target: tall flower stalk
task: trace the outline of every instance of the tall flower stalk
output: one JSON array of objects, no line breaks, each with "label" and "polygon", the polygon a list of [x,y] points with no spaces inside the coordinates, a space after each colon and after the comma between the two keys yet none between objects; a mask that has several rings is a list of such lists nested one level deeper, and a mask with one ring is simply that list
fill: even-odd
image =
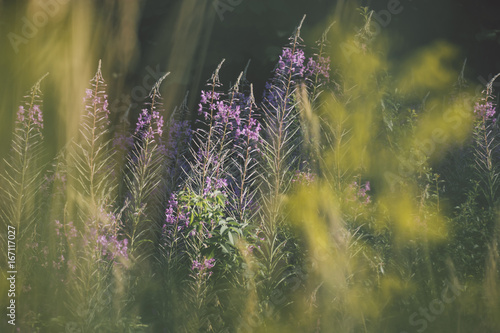
[{"label": "tall flower stalk", "polygon": [[190,151],[192,158],[189,162],[189,169],[188,185],[191,190],[202,194],[205,190],[207,180],[213,178],[220,169],[222,161],[218,159],[219,155],[218,153],[221,142],[221,125],[219,127],[220,111],[226,111],[226,105],[224,102],[224,95],[218,90],[221,86],[219,75],[220,70],[225,59],[223,59],[212,75],[207,84],[208,89],[201,92],[201,100],[198,106],[198,115],[202,117],[199,121],[199,126],[194,134],[194,144]]},{"label": "tall flower stalk", "polygon": [[110,148],[111,142],[109,136],[109,113],[106,89],[106,84],[103,78],[101,70],[101,62],[100,60],[97,71],[91,82],[91,87],[86,90],[86,95],[84,98],[85,108],[80,129],[80,136],[75,148],[73,156],[74,169],[75,169],[76,188],[80,197],[79,204],[83,220],[94,219],[100,207],[105,206],[113,200],[113,193],[115,186],[107,174],[113,170],[114,152]]},{"label": "tall flower stalk", "polygon": [[[162,113],[164,112],[161,100],[160,85],[169,73],[167,73],[156,82],[149,95],[150,100],[149,107],[142,110],[136,125],[135,136],[136,143],[128,158],[127,171],[125,178],[128,194],[125,205],[129,206],[126,210],[128,236],[131,240],[130,250],[135,257],[149,256],[151,246],[146,245],[154,242],[154,233],[158,228],[153,219],[161,214],[159,206],[162,196],[162,179],[164,163],[164,145],[162,139],[164,122]],[[139,247],[145,247],[143,250],[138,251]]]},{"label": "tall flower stalk", "polygon": [[43,150],[43,137],[42,133],[43,125],[42,102],[40,86],[42,80],[49,74],[46,74],[32,87],[28,95],[24,97],[24,104],[18,107],[10,158],[4,160],[6,172],[0,175],[3,183],[1,192],[2,196],[1,217],[5,226],[10,225],[15,227],[18,233],[18,239],[22,239],[25,235],[29,233],[36,222],[38,210],[36,200],[36,196],[41,185],[41,169],[40,156]]},{"label": "tall flower stalk", "polygon": [[296,164],[299,157],[297,155],[299,144],[297,136],[299,129],[298,115],[295,94],[299,81],[303,79],[305,70],[304,63],[305,57],[301,45],[300,30],[305,16],[290,39],[289,47],[285,47],[275,70],[275,75],[271,82],[266,85],[267,89],[262,106],[265,113],[264,130],[262,146],[265,179],[264,200],[268,216],[265,217],[273,230],[279,222],[282,203],[282,196],[287,190],[290,184],[291,178],[290,172]]},{"label": "tall flower stalk", "polygon": [[[79,236],[72,246],[69,256],[75,265],[68,272],[69,277],[67,286],[68,302],[71,306],[70,315],[77,326],[86,331],[95,330],[99,327],[108,325],[108,329],[116,329],[117,325],[106,323],[111,318],[116,318],[125,309],[126,301],[113,304],[113,298],[120,299],[116,285],[122,269],[115,265],[126,266],[128,261],[128,249],[129,239],[121,230],[121,212],[115,215],[116,180],[109,175],[116,171],[114,153],[109,130],[110,122],[106,87],[101,68],[101,60],[98,67],[84,98],[85,107],[78,138],[70,154],[71,158],[68,169],[70,180],[74,180],[73,188],[76,190],[77,198],[78,215],[74,217],[70,209],[64,210],[63,219],[68,220],[75,219],[76,225],[75,233]],[[65,207],[71,206],[69,200]]]},{"label": "tall flower stalk", "polygon": [[496,108],[490,100],[492,99],[492,89],[493,83],[500,75],[498,73],[488,84],[484,94],[484,98],[475,105],[474,110],[476,121],[476,126],[474,130],[475,149],[474,152],[476,164],[475,167],[482,186],[480,187],[486,199],[489,206],[492,207],[496,201],[498,189],[500,182],[500,172],[495,161],[495,154],[499,147],[498,136],[498,129],[495,116]]},{"label": "tall flower stalk", "polygon": [[238,127],[235,132],[234,155],[231,160],[232,178],[232,186],[230,186],[233,193],[231,197],[232,211],[235,220],[244,222],[248,220],[252,220],[257,211],[256,205],[258,186],[258,173],[259,147],[262,140],[260,134],[261,126],[257,118],[256,110],[257,108],[253,92],[253,85],[250,85],[250,91],[248,97],[242,94],[241,111],[241,115]]},{"label": "tall flower stalk", "polygon": [[260,148],[262,152],[262,179],[261,196],[262,208],[259,215],[261,222],[258,230],[259,246],[255,248],[261,263],[261,277],[256,284],[260,300],[260,308],[263,313],[276,311],[276,306],[270,297],[272,290],[280,289],[284,286],[283,282],[289,274],[290,265],[287,259],[289,251],[288,246],[291,236],[284,223],[286,216],[284,209],[284,198],[291,185],[293,173],[298,167],[300,163],[300,147],[301,143],[299,113],[297,105],[296,93],[298,85],[303,81],[306,73],[305,58],[300,35],[301,29],[305,16],[289,40],[289,45],[283,48],[282,54],[274,72],[274,77],[266,86],[262,108],[264,112],[264,121],[263,138]]}]

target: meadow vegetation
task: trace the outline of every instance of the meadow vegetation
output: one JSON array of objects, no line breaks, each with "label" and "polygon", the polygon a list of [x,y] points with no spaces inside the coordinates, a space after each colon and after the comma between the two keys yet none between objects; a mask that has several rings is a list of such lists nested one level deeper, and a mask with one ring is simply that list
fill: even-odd
[{"label": "meadow vegetation", "polygon": [[[285,45],[262,95],[247,79],[248,66],[229,86],[219,80],[225,61],[221,60],[199,95],[199,105],[191,111],[186,102],[170,111],[163,106],[162,83],[169,80],[168,72],[155,83],[133,127],[110,116],[106,79],[96,58],[96,72],[86,88],[80,114],[79,129],[51,162],[45,163],[43,87],[50,76],[41,78],[29,91],[18,109],[9,156],[4,158],[1,171],[1,211],[2,231],[13,225],[17,231],[17,327],[24,332],[499,332],[500,308],[499,131],[493,80],[479,92],[471,89],[457,58],[457,49],[444,42],[432,44],[403,62],[393,62],[387,57],[391,41],[372,32],[370,11],[363,9],[353,14],[352,24],[332,23],[316,41],[306,43],[301,36],[302,20]],[[8,280],[1,278],[0,293],[7,294]],[[6,266],[6,246],[1,246],[0,262]],[[1,231],[3,245],[8,233]]]}]

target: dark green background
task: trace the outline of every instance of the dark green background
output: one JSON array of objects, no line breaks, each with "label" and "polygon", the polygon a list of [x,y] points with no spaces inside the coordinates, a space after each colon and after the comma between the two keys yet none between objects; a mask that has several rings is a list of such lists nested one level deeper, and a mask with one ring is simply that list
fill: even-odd
[{"label": "dark green background", "polygon": [[[221,72],[221,79],[227,89],[229,83],[234,80],[250,58],[251,62],[248,74],[249,81],[254,83],[256,96],[260,97],[265,82],[269,77],[283,46],[303,15],[307,15],[303,29],[306,44],[312,45],[319,36],[321,28],[332,20],[341,20],[345,1],[311,0],[244,0],[231,11],[225,11],[223,20],[216,14],[213,4],[215,0],[199,0],[200,5],[207,9],[199,39],[192,42],[196,50],[189,70],[180,77],[181,68],[166,68],[172,53],[176,20],[183,1],[148,0],[139,2],[140,11],[137,29],[138,44],[131,61],[124,67],[110,65],[104,68],[104,74],[110,88],[110,100],[115,100],[123,93],[129,93],[133,87],[141,84],[147,66],[154,67],[160,64],[161,70],[173,72],[163,87],[164,91],[175,88],[175,96],[171,96],[168,104],[171,108],[182,100],[185,91],[191,91],[190,106],[195,106],[198,101],[199,91],[221,59],[225,58],[226,62]],[[382,30],[390,36],[393,42],[389,57],[396,62],[410,55],[418,49],[438,40],[448,41],[459,48],[460,60],[457,65],[467,58],[466,74],[475,85],[481,83],[500,71],[500,13],[498,1],[432,0],[400,0],[404,10],[391,18],[391,23]],[[30,66],[30,54],[15,55],[7,38],[8,31],[19,31],[26,6],[24,1],[0,1],[0,76],[2,80],[0,97],[1,139],[0,156],[5,156],[17,106],[24,92],[47,70],[43,68]],[[377,12],[386,8],[389,0],[361,1],[359,5],[368,6]],[[58,98],[48,89],[45,94],[46,119],[51,120],[50,102]],[[110,6],[99,14],[116,20],[118,13],[114,13]],[[95,0],[97,9],[110,2]],[[48,123],[47,131],[57,130]],[[109,52],[103,44],[102,53]],[[335,68],[335,58],[331,65]],[[47,86],[51,85],[49,76]],[[96,22],[89,22],[90,27]]]}]

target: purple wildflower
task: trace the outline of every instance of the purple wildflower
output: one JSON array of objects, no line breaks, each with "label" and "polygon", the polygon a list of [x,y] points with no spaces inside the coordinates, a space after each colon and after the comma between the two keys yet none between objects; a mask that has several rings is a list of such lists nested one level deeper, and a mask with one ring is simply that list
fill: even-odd
[{"label": "purple wildflower", "polygon": [[309,77],[313,77],[318,76],[318,81],[323,82],[329,82],[330,62],[330,57],[315,56],[316,59],[312,58],[313,57],[309,58],[305,71],[305,76]]},{"label": "purple wildflower", "polygon": [[84,101],[85,103],[86,99],[91,99],[92,97],[93,91],[90,89],[86,89],[86,97],[84,97]]},{"label": "purple wildflower", "polygon": [[70,240],[77,237],[78,232],[77,231],[76,227],[74,226],[72,221],[70,221],[69,223],[68,221],[67,235],[66,235],[69,241]]},{"label": "purple wildflower", "polygon": [[214,258],[208,259],[204,258],[205,259],[201,262],[197,261],[199,260],[193,260],[191,270],[197,274],[199,276],[206,276],[206,275],[210,276],[212,275],[212,271],[211,270],[215,265],[215,260]]},{"label": "purple wildflower", "polygon": [[[274,71],[274,76],[271,81],[266,83],[264,95],[264,103],[268,104],[267,109],[269,110],[278,108],[279,106],[286,107],[292,103],[288,95],[289,91],[288,84],[295,85],[298,80],[303,80],[308,73],[304,64],[305,60],[305,55],[300,43],[301,39],[297,36],[296,40],[292,38],[292,42],[289,46],[282,49],[282,53],[279,57],[278,63]],[[283,95],[287,93],[287,97]]]},{"label": "purple wildflower", "polygon": [[43,117],[42,112],[39,105],[34,105],[32,109],[32,112],[29,113],[30,119],[35,125],[41,128],[43,128]]},{"label": "purple wildflower", "polygon": [[22,123],[23,121],[24,123],[24,115],[25,111],[24,106],[19,106],[19,108],[17,114],[17,118],[18,122]]},{"label": "purple wildflower", "polygon": [[213,194],[215,191],[226,188],[228,184],[226,179],[214,179],[210,177],[207,177],[205,183],[206,185],[204,189],[204,193],[203,193],[205,196]]},{"label": "purple wildflower", "polygon": [[205,107],[206,105],[208,108],[208,110],[212,111],[216,110],[221,94],[216,92],[208,91],[201,91],[201,100],[199,104],[198,112],[204,116],[205,120],[208,120],[210,114]]},{"label": "purple wildflower", "polygon": [[476,102],[474,109],[474,114],[479,118],[491,119],[495,114],[496,110],[496,108],[493,104],[492,102],[487,102],[483,104],[477,103]]},{"label": "purple wildflower", "polygon": [[142,139],[146,139],[153,140],[155,136],[161,137],[163,133],[164,120],[160,113],[154,110],[151,115],[147,109],[143,109],[137,121],[136,126],[135,134],[140,136]]},{"label": "purple wildflower", "polygon": [[201,91],[201,98],[198,110],[199,114],[203,115],[204,119],[207,121],[215,121],[210,125],[217,127],[228,128],[226,129],[232,130],[241,124],[240,113],[241,115],[241,107],[237,102],[238,98],[232,98],[231,103],[221,99],[221,94],[216,92],[211,92]]},{"label": "purple wildflower", "polygon": [[354,193],[352,201],[356,200],[361,201],[362,204],[366,205],[370,203],[371,202],[371,198],[368,194],[367,192],[371,190],[370,182],[368,181],[363,185],[359,185],[355,180],[349,187],[350,190]]},{"label": "purple wildflower", "polygon": [[32,123],[37,130],[43,129],[43,114],[39,105],[34,105],[28,110],[26,115],[26,110],[24,106],[20,106],[17,113],[17,122],[21,124],[26,127],[31,126]]},{"label": "purple wildflower", "polygon": [[159,137],[161,137],[163,133],[164,120],[158,111],[154,111],[150,115],[147,109],[143,109],[138,121],[136,129],[136,135],[140,130],[143,134],[143,138],[153,139],[156,134]]},{"label": "purple wildflower", "polygon": [[297,74],[302,77],[304,73],[305,68],[304,67],[305,56],[303,50],[298,48],[293,52],[291,48],[285,47],[282,52],[282,54],[279,58],[278,65],[275,71],[283,75],[288,75],[292,73]]},{"label": "purple wildflower", "polygon": [[295,173],[294,177],[292,179],[292,183],[297,183],[297,184],[309,186],[313,183],[316,177],[314,173],[312,173],[309,171],[299,171],[298,169]]},{"label": "purple wildflower", "polygon": [[177,201],[176,194],[172,193],[171,197],[168,203],[168,206],[166,210],[166,217],[165,222],[168,224],[174,224],[177,222],[176,211],[178,207],[178,203]]},{"label": "purple wildflower", "polygon": [[[103,128],[109,124],[109,117],[110,113],[108,101],[108,95],[104,93],[104,90],[95,92],[91,89],[86,89],[86,95],[84,98],[85,108],[87,112],[87,116],[94,117],[100,120],[98,121],[104,120],[100,127]],[[99,85],[103,90],[106,86],[102,78],[99,70],[95,77],[92,79],[93,85]]]},{"label": "purple wildflower", "polygon": [[256,143],[260,141],[260,135],[261,127],[260,123],[258,123],[256,119],[252,118],[250,118],[247,124],[243,125],[243,127],[241,128],[237,128],[235,134],[237,138],[242,137],[248,137],[249,140]]},{"label": "purple wildflower", "polygon": [[168,206],[165,213],[165,221],[167,225],[176,225],[178,230],[182,230],[188,227],[190,219],[189,220],[190,214],[186,207],[179,207],[176,194],[172,193],[170,198],[168,202]]},{"label": "purple wildflower", "polygon": [[108,259],[113,260],[119,257],[128,258],[128,252],[127,254],[128,246],[128,239],[124,238],[123,240],[119,240],[117,236],[113,235],[102,235],[97,238],[97,243],[100,247],[103,255],[107,257]]}]

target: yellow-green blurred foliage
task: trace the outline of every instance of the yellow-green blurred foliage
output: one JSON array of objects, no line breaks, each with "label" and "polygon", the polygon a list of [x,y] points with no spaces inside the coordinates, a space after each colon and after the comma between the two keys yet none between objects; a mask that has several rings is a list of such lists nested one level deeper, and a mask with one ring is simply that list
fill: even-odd
[{"label": "yellow-green blurred foliage", "polygon": [[[452,89],[461,74],[450,65],[458,55],[456,48],[444,42],[436,42],[407,59],[388,59],[391,43],[383,34],[372,34],[365,24],[360,30],[356,12],[347,5],[341,15],[333,15],[338,20],[328,35],[331,46],[332,66],[339,70],[334,78],[338,90],[323,93],[320,108],[311,112],[309,104],[302,102],[303,119],[311,130],[306,136],[317,137],[317,123],[321,123],[323,142],[318,148],[322,175],[311,185],[299,186],[288,198],[288,219],[307,250],[307,259],[310,269],[305,289],[297,293],[294,311],[305,327],[332,332],[394,332],[405,327],[410,329],[409,318],[412,313],[399,312],[399,304],[405,304],[417,311],[422,305],[426,305],[443,290],[443,276],[435,277],[436,268],[429,253],[447,244],[453,232],[449,217],[443,211],[438,198],[429,194],[439,181],[437,175],[425,185],[418,181],[426,174],[432,174],[430,163],[440,162],[449,148],[463,144],[470,138],[473,127],[471,92],[464,88],[460,93]],[[469,310],[481,299],[483,293],[479,291],[447,306],[431,332],[460,318],[464,305],[474,318],[482,317],[481,310]],[[491,309],[499,309],[498,288],[498,245],[491,244],[490,260],[485,264],[487,276],[484,286]],[[363,205],[352,190],[353,181],[371,180],[371,202]],[[384,247],[357,235],[360,230],[370,230],[376,235],[386,237],[391,243],[384,254],[377,252]],[[391,97],[398,102],[392,111],[405,115],[387,126],[387,114]],[[447,269],[446,278],[454,279],[454,270]],[[413,108],[416,97],[421,107],[417,113]],[[417,257],[425,259],[421,264],[411,264]],[[390,258],[390,262],[383,262],[381,257]]]}]

